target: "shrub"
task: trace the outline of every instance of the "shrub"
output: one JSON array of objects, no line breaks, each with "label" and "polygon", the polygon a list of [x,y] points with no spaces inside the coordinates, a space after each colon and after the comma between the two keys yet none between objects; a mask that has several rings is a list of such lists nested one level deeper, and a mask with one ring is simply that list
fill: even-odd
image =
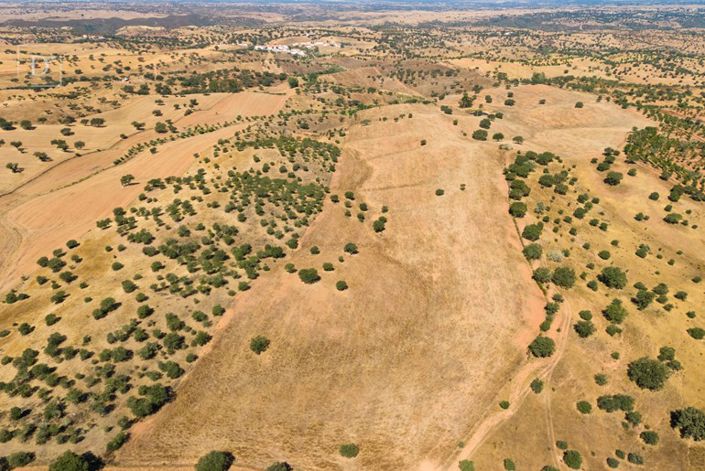
[{"label": "shrub", "polygon": [[693,338],[697,340],[702,340],[705,336],[705,329],[703,329],[699,327],[693,327],[695,328],[691,328],[687,329],[687,333]]},{"label": "shrub", "polygon": [[527,211],[527,205],[522,202],[515,202],[510,205],[509,214],[513,216],[513,217],[522,218],[524,217]]},{"label": "shrub", "polygon": [[121,431],[111,440],[107,443],[106,447],[106,451],[109,453],[116,451],[122,447],[128,440],[130,436],[128,432]]},{"label": "shrub", "polygon": [[557,285],[564,288],[573,288],[576,278],[575,272],[572,268],[566,267],[558,267],[554,272],[551,279],[552,282]]},{"label": "shrub", "polygon": [[526,226],[522,232],[522,237],[533,242],[539,239],[541,235],[543,227],[543,223],[539,223],[535,224],[531,224]]},{"label": "shrub", "polygon": [[530,387],[532,391],[536,394],[538,394],[542,392],[544,385],[543,381],[537,378],[530,383]]},{"label": "shrub", "polygon": [[664,385],[670,373],[669,368],[663,363],[657,360],[650,359],[646,357],[643,357],[628,364],[628,375],[629,379],[636,383],[640,388],[655,391],[661,389]]},{"label": "shrub", "polygon": [[548,282],[551,278],[551,273],[549,269],[544,267],[540,267],[535,269],[532,276],[534,280],[540,283],[544,283]]},{"label": "shrub", "polygon": [[592,410],[592,406],[589,402],[585,401],[581,401],[577,402],[576,407],[579,412],[583,414],[589,414]]},{"label": "shrub", "polygon": [[606,177],[605,176],[604,182],[611,186],[616,186],[620,184],[623,177],[623,174],[618,172],[609,172]]},{"label": "shrub", "polygon": [[644,431],[640,433],[640,437],[644,443],[650,445],[654,445],[658,444],[659,440],[659,434],[653,431]]},{"label": "shrub", "polygon": [[479,130],[475,130],[472,134],[472,138],[476,140],[482,141],[486,141],[487,139],[488,133],[486,130],[482,129],[477,129]]},{"label": "shrub", "polygon": [[355,243],[349,242],[344,247],[344,251],[349,254],[353,255],[358,253],[358,248]]},{"label": "shrub", "polygon": [[529,350],[534,357],[542,357],[540,358],[550,357],[554,353],[555,347],[555,342],[550,338],[539,335],[529,346]]},{"label": "shrub", "polygon": [[590,321],[580,320],[573,326],[576,333],[582,338],[586,338],[592,335],[596,330],[594,324]]},{"label": "shrub", "polygon": [[529,260],[539,260],[542,255],[542,248],[539,244],[533,243],[524,247],[523,252],[524,256]]},{"label": "shrub", "polygon": [[293,467],[287,463],[285,462],[275,462],[266,469],[266,471],[293,471]]},{"label": "shrub", "polygon": [[263,336],[259,335],[252,338],[250,342],[250,349],[258,355],[264,352],[268,349],[270,344],[270,340]]},{"label": "shrub", "polygon": [[627,284],[627,278],[626,274],[618,267],[611,266],[604,268],[598,278],[600,281],[610,288],[619,289],[624,288]]},{"label": "shrub", "polygon": [[307,284],[311,284],[315,283],[320,280],[320,276],[315,268],[310,268],[306,269],[302,269],[298,272],[300,280]]},{"label": "shrub", "polygon": [[631,396],[620,394],[613,395],[598,396],[597,403],[598,408],[607,412],[610,413],[620,410],[626,412],[633,410],[634,404],[634,400]]},{"label": "shrub", "polygon": [[618,299],[614,299],[607,307],[603,312],[605,318],[611,322],[618,324],[622,323],[628,314],[627,310],[623,307],[622,302]]},{"label": "shrub", "polygon": [[227,471],[231,466],[234,461],[234,457],[230,453],[219,451],[211,451],[200,458],[195,467],[195,471]]},{"label": "shrub", "polygon": [[87,471],[90,469],[89,464],[84,458],[70,451],[67,451],[50,463],[49,471]]},{"label": "shrub", "polygon": [[563,456],[563,460],[568,467],[572,469],[580,469],[582,462],[582,458],[579,452],[575,450],[566,450]]},{"label": "shrub", "polygon": [[671,426],[678,429],[682,438],[691,438],[696,441],[701,441],[705,439],[705,412],[699,409],[692,407],[686,407],[688,408],[672,411],[671,414]]},{"label": "shrub", "polygon": [[352,458],[356,457],[359,453],[359,446],[353,443],[347,443],[349,444],[344,444],[340,446],[339,451],[340,455],[347,458]]},{"label": "shrub", "polygon": [[8,463],[10,466],[10,468],[15,468],[25,466],[34,461],[35,457],[34,453],[28,452],[15,452],[17,453],[10,454],[7,458]]},{"label": "shrub", "polygon": [[341,280],[336,283],[336,289],[339,291],[343,291],[348,289],[348,285],[347,284],[344,280]]}]

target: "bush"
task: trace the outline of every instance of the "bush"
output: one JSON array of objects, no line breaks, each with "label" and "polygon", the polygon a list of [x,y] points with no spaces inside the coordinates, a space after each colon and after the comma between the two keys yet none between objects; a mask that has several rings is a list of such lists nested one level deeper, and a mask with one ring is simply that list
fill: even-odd
[{"label": "bush", "polygon": [[532,278],[536,281],[540,283],[545,283],[551,280],[551,273],[549,269],[544,267],[540,267],[535,269],[533,273]]},{"label": "bush", "polygon": [[211,451],[200,458],[195,467],[195,471],[227,471],[231,466],[234,461],[234,457],[230,453],[219,451]]},{"label": "bush", "polygon": [[270,344],[270,340],[263,336],[259,335],[252,338],[250,344],[250,349],[258,355],[264,352],[269,348]]},{"label": "bush", "polygon": [[510,205],[509,212],[511,216],[519,218],[523,218],[527,211],[527,205],[522,202],[515,202]]},{"label": "bush", "polygon": [[627,284],[627,278],[626,274],[618,267],[611,266],[604,268],[598,278],[600,281],[610,288],[619,289],[623,289]]},{"label": "bush", "polygon": [[533,243],[524,247],[523,251],[522,251],[527,260],[539,260],[542,255],[542,248],[539,244]]},{"label": "bush", "polygon": [[564,454],[563,459],[565,463],[569,468],[574,469],[580,469],[582,464],[582,458],[579,452],[575,450],[567,450]]},{"label": "bush", "polygon": [[576,407],[579,412],[583,414],[587,414],[591,413],[592,409],[592,405],[589,402],[585,401],[581,401],[577,402]]},{"label": "bush", "polygon": [[573,326],[576,333],[582,338],[586,338],[592,335],[596,330],[594,324],[590,321],[580,320]]},{"label": "bush", "polygon": [[699,409],[692,407],[686,407],[688,408],[672,411],[671,414],[671,426],[678,429],[682,438],[691,438],[696,441],[701,441],[705,439],[705,412]]},{"label": "bush", "polygon": [[336,283],[336,289],[339,291],[343,291],[348,289],[348,285],[347,284],[344,280],[341,280]]},{"label": "bush", "polygon": [[555,342],[550,338],[542,336],[538,336],[529,346],[529,350],[534,357],[538,357],[542,358],[549,357],[554,353],[555,347]]},{"label": "bush", "polygon": [[293,467],[287,463],[285,462],[275,462],[266,469],[266,471],[293,471]]},{"label": "bush", "polygon": [[566,267],[558,267],[554,272],[552,276],[551,281],[558,286],[565,288],[573,288],[576,278],[575,272],[572,268]]},{"label": "bush", "polygon": [[34,461],[35,457],[34,453],[28,452],[17,452],[10,455],[6,458],[11,468],[15,468],[25,466]]},{"label": "bush", "polygon": [[622,323],[628,314],[627,310],[623,307],[622,302],[618,299],[614,299],[607,307],[603,312],[606,319],[613,323],[618,324]]},{"label": "bush", "polygon": [[628,366],[628,375],[629,379],[636,383],[640,388],[655,391],[661,389],[664,385],[670,373],[669,368],[663,363],[659,361],[644,357],[632,362]]},{"label": "bush", "polygon": [[697,340],[702,340],[705,336],[705,329],[703,329],[699,327],[693,327],[695,328],[691,328],[687,329],[687,333],[693,338]]},{"label": "bush", "polygon": [[357,444],[351,443],[341,445],[339,449],[339,453],[344,457],[348,458],[352,458],[356,457],[359,453],[359,448]]},{"label": "bush", "polygon": [[609,172],[606,177],[605,176],[604,182],[611,186],[616,186],[620,184],[623,177],[623,174],[618,172]]},{"label": "bush", "polygon": [[301,269],[298,273],[301,280],[302,281],[307,284],[311,284],[315,283],[320,280],[320,276],[315,268],[309,268],[307,269]]},{"label": "bush", "polygon": [[640,433],[640,437],[644,443],[650,445],[654,445],[658,444],[659,440],[659,434],[653,431],[644,431]]},{"label": "bush", "polygon": [[460,471],[475,471],[475,467],[473,462],[468,460],[463,460],[459,462],[458,466]]},{"label": "bush", "polygon": [[597,402],[598,408],[607,412],[610,413],[620,410],[626,413],[634,409],[634,399],[630,396],[619,394],[607,395],[598,397]]},{"label": "bush", "polygon": [[526,226],[522,232],[522,237],[533,242],[539,239],[541,235],[543,227],[543,223],[539,223],[535,224],[531,224]]},{"label": "bush", "polygon": [[70,451],[67,451],[50,463],[49,471],[89,471],[89,463],[82,457]]},{"label": "bush", "polygon": [[116,451],[122,447],[128,440],[130,436],[128,432],[121,431],[111,440],[107,443],[106,447],[106,451],[110,453]]},{"label": "bush", "polygon": [[530,387],[532,391],[536,394],[538,394],[542,392],[544,385],[543,381],[537,378],[530,383]]},{"label": "bush", "polygon": [[486,141],[487,139],[488,133],[486,130],[482,129],[477,129],[479,130],[475,130],[472,134],[472,138],[476,140],[482,141]]}]

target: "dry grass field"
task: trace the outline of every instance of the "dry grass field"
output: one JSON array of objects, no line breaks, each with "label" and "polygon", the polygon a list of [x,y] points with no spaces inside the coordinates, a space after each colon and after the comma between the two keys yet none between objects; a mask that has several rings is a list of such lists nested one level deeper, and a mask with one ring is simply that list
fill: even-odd
[{"label": "dry grass field", "polygon": [[[60,4],[6,4],[0,11],[0,470],[226,471],[473,471],[645,469],[673,471],[702,469],[705,420],[703,349],[705,182],[705,27],[701,6],[621,5],[474,8],[379,4],[247,3]],[[32,74],[31,57],[53,56],[49,69]]]}]

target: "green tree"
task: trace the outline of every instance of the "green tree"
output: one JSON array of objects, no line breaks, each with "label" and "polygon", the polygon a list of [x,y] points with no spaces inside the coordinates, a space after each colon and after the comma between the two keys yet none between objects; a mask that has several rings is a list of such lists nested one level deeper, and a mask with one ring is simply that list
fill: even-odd
[{"label": "green tree", "polygon": [[84,458],[70,451],[67,451],[50,463],[49,471],[87,471],[90,469],[89,464]]},{"label": "green tree", "polygon": [[609,172],[606,177],[605,176],[604,182],[611,186],[616,186],[620,184],[623,177],[623,174],[618,172]]},{"label": "green tree", "polygon": [[486,141],[487,139],[488,133],[487,131],[482,129],[477,129],[479,130],[475,130],[472,134],[472,138],[476,140],[482,141]]},{"label": "green tree", "polygon": [[523,218],[527,211],[527,205],[522,202],[515,202],[510,205],[509,210],[510,215],[517,218]]},{"label": "green tree", "polygon": [[298,272],[300,280],[307,284],[311,284],[315,283],[320,280],[320,276],[315,268],[308,268],[306,269],[302,269]]},{"label": "green tree", "polygon": [[264,336],[259,335],[252,338],[250,342],[250,348],[255,354],[259,355],[264,352],[269,348],[270,344],[270,340]]},{"label": "green tree", "polygon": [[231,466],[234,461],[234,457],[229,452],[215,451],[211,451],[200,458],[195,467],[195,471],[227,471]]},{"label": "green tree", "polygon": [[286,462],[275,462],[266,469],[266,471],[293,471],[293,467]]},{"label": "green tree", "polygon": [[576,277],[575,273],[573,269],[568,267],[559,267],[554,270],[551,280],[554,284],[563,288],[572,288],[575,283]]},{"label": "green tree", "polygon": [[340,445],[339,452],[343,457],[352,458],[356,457],[359,453],[359,448],[357,444],[351,443]]},{"label": "green tree", "polygon": [[685,407],[687,408],[672,411],[671,416],[671,426],[678,429],[682,438],[691,438],[696,441],[701,441],[705,439],[705,412],[699,409],[692,407]]},{"label": "green tree", "polygon": [[533,243],[525,246],[522,252],[527,259],[528,260],[539,260],[542,255],[542,248],[538,243]]},{"label": "green tree", "polygon": [[579,452],[575,450],[567,450],[564,454],[563,459],[565,463],[569,468],[574,469],[580,469],[582,465],[582,458]]},{"label": "green tree", "polygon": [[619,268],[614,266],[610,266],[604,268],[598,278],[603,283],[610,288],[619,289],[624,288],[627,284],[627,277],[626,273]]},{"label": "green tree", "polygon": [[554,353],[555,349],[555,342],[551,338],[539,335],[534,340],[529,346],[529,350],[534,357],[538,357],[542,358],[549,357]]},{"label": "green tree", "polygon": [[670,374],[670,369],[663,363],[657,360],[643,357],[628,364],[628,375],[629,379],[636,383],[640,388],[655,391],[661,389],[664,385]]}]

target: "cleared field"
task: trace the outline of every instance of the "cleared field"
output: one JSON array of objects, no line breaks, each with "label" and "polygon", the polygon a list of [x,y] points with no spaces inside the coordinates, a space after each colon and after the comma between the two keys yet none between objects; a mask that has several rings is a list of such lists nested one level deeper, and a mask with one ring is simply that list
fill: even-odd
[{"label": "cleared field", "polygon": [[[213,448],[232,449],[241,465],[263,466],[275,459],[285,459],[300,469],[412,469],[427,460],[443,460],[482,414],[521,359],[524,351],[511,340],[520,330],[537,328],[524,322],[542,305],[542,297],[522,266],[515,233],[506,211],[501,176],[502,160],[493,147],[469,142],[449,120],[433,108],[396,106],[361,114],[375,124],[354,126],[344,144],[343,162],[334,179],[332,192],[355,191],[356,202],[365,202],[376,212],[389,205],[389,229],[374,237],[366,226],[343,216],[343,209],[330,203],[308,232],[291,261],[298,267],[315,266],[343,255],[345,261],[316,285],[306,285],[280,268],[264,276],[232,306],[209,354],[180,387],[177,401],[135,430],[134,439],[118,454],[118,464],[195,461],[206,442]],[[345,464],[336,452],[340,443],[356,441],[363,450],[354,465]],[[272,340],[271,349],[258,358],[246,347],[251,337],[262,333]],[[357,243],[360,253],[350,257],[341,250],[347,242]],[[338,279],[346,280],[351,288],[341,294],[333,286]],[[409,114],[414,117],[382,122],[377,119]],[[316,244],[322,254],[310,255],[307,250]],[[445,188],[444,196],[435,196],[436,188]]]}]

